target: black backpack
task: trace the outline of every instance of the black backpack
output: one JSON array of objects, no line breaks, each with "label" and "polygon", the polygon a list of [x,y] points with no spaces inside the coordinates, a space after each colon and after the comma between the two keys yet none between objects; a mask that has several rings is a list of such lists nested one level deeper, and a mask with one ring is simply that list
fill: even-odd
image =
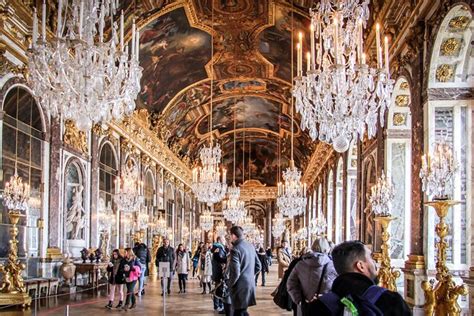
[{"label": "black backpack", "polygon": [[291,262],[287,270],[286,270],[282,279],[276,290],[275,296],[274,296],[273,300],[276,305],[283,309],[288,310],[286,311],[291,311],[292,309],[293,302],[287,290],[287,282],[290,274],[296,265],[301,259],[302,258],[297,258]]},{"label": "black backpack", "polygon": [[383,312],[374,304],[387,289],[375,285],[371,285],[361,296],[354,296],[350,295],[341,298],[333,292],[328,292],[319,299],[332,313],[330,314],[336,316],[343,315],[347,315],[343,312],[349,312],[353,316],[383,316]]}]

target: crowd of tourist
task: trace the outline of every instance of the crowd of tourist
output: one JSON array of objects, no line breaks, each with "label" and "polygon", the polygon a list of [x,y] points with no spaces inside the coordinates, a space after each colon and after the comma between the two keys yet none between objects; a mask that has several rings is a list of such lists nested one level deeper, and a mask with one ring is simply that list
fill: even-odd
[{"label": "crowd of tourist", "polygon": [[[346,241],[334,247],[325,237],[316,239],[310,248],[303,248],[298,256],[293,255],[288,246],[287,240],[283,239],[277,253],[279,285],[273,293],[275,303],[283,309],[292,310],[295,316],[318,315],[361,315],[387,315],[400,316],[411,315],[411,311],[400,294],[378,286],[376,265],[372,258],[370,249],[359,241]],[[179,293],[186,293],[186,284],[191,268],[193,278],[197,278],[203,294],[212,294],[213,309],[219,314],[238,316],[248,314],[247,308],[256,304],[256,285],[261,277],[261,286],[265,286],[266,276],[272,263],[272,248],[256,247],[245,240],[242,228],[234,225],[230,230],[228,239],[218,235],[214,243],[201,242],[193,254],[180,243],[175,251],[170,245],[170,241],[164,238],[162,246],[157,249],[155,265],[159,268],[160,263],[169,263],[169,273],[160,276],[162,295],[170,295],[173,274],[178,276]],[[144,243],[137,243],[133,249],[127,247],[122,255],[118,249],[113,250],[107,269],[109,276],[109,301],[105,308],[113,309],[116,295],[118,295],[118,302],[115,308],[132,309],[136,307],[136,295],[140,296],[145,294],[145,281],[151,260],[150,251]]]}]

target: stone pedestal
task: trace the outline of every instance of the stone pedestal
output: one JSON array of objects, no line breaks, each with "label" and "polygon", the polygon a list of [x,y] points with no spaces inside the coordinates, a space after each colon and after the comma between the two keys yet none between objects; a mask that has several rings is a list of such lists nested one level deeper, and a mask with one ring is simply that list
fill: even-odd
[{"label": "stone pedestal", "polygon": [[425,267],[424,257],[419,255],[408,255],[409,259],[405,262],[405,266],[402,270],[404,273],[404,297],[406,301],[413,309],[413,315],[424,315],[423,306],[425,301],[424,298],[424,292],[421,286],[421,282],[427,279]]}]

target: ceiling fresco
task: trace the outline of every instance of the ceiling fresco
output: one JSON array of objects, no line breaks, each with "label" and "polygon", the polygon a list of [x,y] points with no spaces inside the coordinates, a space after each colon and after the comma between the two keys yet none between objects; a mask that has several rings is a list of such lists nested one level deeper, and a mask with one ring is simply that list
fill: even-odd
[{"label": "ceiling fresco", "polygon": [[142,88],[140,95],[143,106],[151,112],[161,112],[168,103],[178,92],[194,83],[207,78],[205,66],[210,60],[211,35],[199,29],[190,26],[184,8],[179,8],[161,16],[141,30],[140,42],[140,64],[144,70],[141,82]]},{"label": "ceiling fresco", "polygon": [[[291,111],[289,106],[291,86],[290,48],[291,44],[291,15],[288,3],[283,1],[236,0],[232,1],[193,0],[189,1],[167,1],[153,4],[148,0],[138,7],[147,22],[141,28],[140,60],[144,70],[139,106],[148,110],[150,114],[150,127],[170,148],[177,155],[191,165],[196,164],[200,147],[209,140],[209,118],[211,89],[210,73],[214,74],[213,101],[213,136],[222,145],[224,166],[229,170],[229,180],[232,173],[234,112],[236,116],[237,146],[243,148],[243,131],[246,131],[246,144],[251,143],[251,152],[246,148],[247,158],[250,153],[250,165],[246,162],[245,179],[249,177],[249,165],[252,178],[268,185],[276,185],[279,160],[286,167],[290,158]],[[308,136],[299,129],[299,117],[295,115],[295,164],[303,169],[315,146]],[[300,13],[294,13],[294,29],[307,27],[310,21]],[[237,158],[237,176],[240,182],[243,177],[243,159]],[[214,53],[211,64],[211,31],[214,35]],[[215,10],[212,18],[211,11],[213,5]],[[294,12],[303,12],[300,7]],[[215,22],[211,29],[211,18]]]}]

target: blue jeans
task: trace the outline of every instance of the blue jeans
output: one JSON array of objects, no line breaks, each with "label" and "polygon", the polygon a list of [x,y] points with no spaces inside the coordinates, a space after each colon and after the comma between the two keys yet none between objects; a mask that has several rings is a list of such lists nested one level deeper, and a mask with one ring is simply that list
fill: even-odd
[{"label": "blue jeans", "polygon": [[141,295],[141,293],[144,288],[145,275],[147,267],[146,264],[139,262],[141,269],[140,277],[139,278],[139,282],[138,295]]},{"label": "blue jeans", "polygon": [[222,310],[224,307],[223,301],[215,296],[213,296],[213,300],[214,310]]}]

